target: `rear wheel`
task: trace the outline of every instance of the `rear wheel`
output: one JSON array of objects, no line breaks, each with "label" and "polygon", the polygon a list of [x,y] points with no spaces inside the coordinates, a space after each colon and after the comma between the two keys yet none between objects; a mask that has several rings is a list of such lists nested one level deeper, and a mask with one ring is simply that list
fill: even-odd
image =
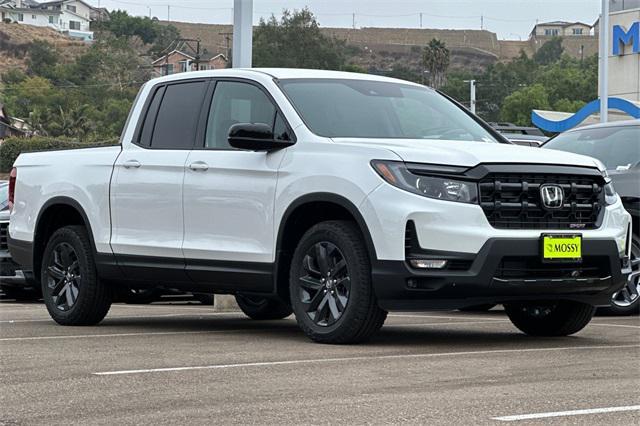
[{"label": "rear wheel", "polygon": [[359,230],[353,223],[345,221],[327,221],[315,225],[304,234],[295,251],[292,261],[290,273],[290,296],[298,324],[308,337],[315,341],[323,343],[352,343],[364,341],[380,329],[386,318],[387,312],[378,307],[371,281],[371,265],[364,241]]},{"label": "rear wheel", "polygon": [[93,325],[99,323],[106,315],[111,305],[112,295],[110,290],[97,276],[93,253],[87,232],[83,226],[68,226],[59,229],[53,233],[45,249],[41,269],[41,278],[43,293],[43,298],[49,313],[56,322],[63,325]]},{"label": "rear wheel", "polygon": [[634,315],[640,313],[640,237],[634,234],[632,242],[630,263],[632,271],[624,287],[612,296],[611,305],[607,308],[601,308],[604,313],[612,315]]},{"label": "rear wheel", "polygon": [[238,305],[245,315],[255,320],[268,320],[283,319],[290,315],[292,311],[290,307],[281,301],[274,299],[238,294],[235,297]]},{"label": "rear wheel", "polygon": [[583,303],[564,301],[557,302],[534,302],[507,304],[505,306],[505,310],[509,318],[514,325],[523,332],[533,336],[566,336],[576,333],[584,328],[591,320],[594,314],[595,310],[593,306]]}]

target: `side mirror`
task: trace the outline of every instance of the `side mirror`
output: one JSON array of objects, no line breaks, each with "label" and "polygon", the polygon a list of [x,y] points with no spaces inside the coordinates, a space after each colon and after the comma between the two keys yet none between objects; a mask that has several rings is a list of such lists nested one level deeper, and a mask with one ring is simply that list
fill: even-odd
[{"label": "side mirror", "polygon": [[228,135],[228,142],[230,146],[240,149],[256,151],[270,151],[285,148],[293,144],[293,141],[276,140],[270,126],[262,123],[237,123],[230,127]]}]

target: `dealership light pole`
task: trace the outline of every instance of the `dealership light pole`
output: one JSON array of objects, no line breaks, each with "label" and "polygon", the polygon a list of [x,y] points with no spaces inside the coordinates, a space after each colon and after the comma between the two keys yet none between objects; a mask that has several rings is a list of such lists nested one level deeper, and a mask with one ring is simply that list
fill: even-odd
[{"label": "dealership light pole", "polygon": [[233,38],[232,63],[233,68],[250,68],[252,65],[252,29],[253,7],[253,0],[234,0]]},{"label": "dealership light pole", "polygon": [[602,9],[600,18],[599,29],[600,44],[599,48],[600,54],[599,72],[600,76],[600,91],[599,95],[600,101],[600,121],[605,124],[608,120],[608,63],[609,41],[609,0],[602,0]]}]

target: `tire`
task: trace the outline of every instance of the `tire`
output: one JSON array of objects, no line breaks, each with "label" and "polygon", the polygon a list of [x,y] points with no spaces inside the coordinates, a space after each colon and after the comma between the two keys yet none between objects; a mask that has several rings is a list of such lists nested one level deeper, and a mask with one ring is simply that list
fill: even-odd
[{"label": "tire", "polygon": [[477,305],[461,308],[460,307],[459,311],[468,312],[485,312],[491,310],[494,306],[495,308],[496,304],[483,304],[481,305]]},{"label": "tire", "polygon": [[213,294],[199,293],[193,293],[193,295],[194,299],[198,300],[201,304],[205,305],[212,306],[214,305],[215,299]]},{"label": "tire", "polygon": [[527,334],[533,336],[567,336],[576,333],[584,328],[591,320],[595,312],[595,308],[590,305],[577,302],[562,301],[558,302],[537,302],[506,304],[505,310],[510,320],[518,329]]},{"label": "tire", "polygon": [[277,320],[285,318],[292,314],[292,308],[279,300],[238,294],[235,297],[238,305],[244,314],[254,320]]},{"label": "tire", "polygon": [[291,302],[298,324],[305,334],[314,341],[321,343],[340,344],[356,343],[365,341],[381,328],[387,316],[387,312],[378,307],[371,280],[371,265],[366,246],[360,231],[354,223],[347,221],[327,221],[315,225],[303,235],[293,255],[290,272],[290,292]]},{"label": "tire", "polygon": [[143,289],[135,289],[131,288],[126,291],[125,298],[125,303],[130,304],[149,304],[159,299],[162,294],[160,290],[155,288]]},{"label": "tire", "polygon": [[55,231],[49,240],[43,254],[41,269],[41,280],[43,292],[43,298],[50,316],[58,323],[62,325],[83,326],[97,324],[105,317],[111,305],[112,299],[111,289],[98,279],[92,248],[86,229],[81,226],[66,226]]},{"label": "tire", "polygon": [[637,235],[633,235],[631,250],[631,264],[632,272],[624,286],[621,290],[615,293],[612,297],[611,305],[606,308],[600,308],[599,312],[609,315],[623,316],[624,315],[638,315],[640,312],[640,237]]}]

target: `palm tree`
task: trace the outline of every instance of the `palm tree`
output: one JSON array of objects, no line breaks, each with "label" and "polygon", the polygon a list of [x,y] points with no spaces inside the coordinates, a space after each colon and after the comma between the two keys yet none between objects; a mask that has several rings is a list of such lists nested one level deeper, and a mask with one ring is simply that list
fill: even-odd
[{"label": "palm tree", "polygon": [[439,40],[434,38],[424,47],[423,54],[423,65],[425,70],[429,75],[429,82],[431,86],[437,89],[443,86],[446,82],[446,78],[445,74],[450,62],[450,51],[446,47],[445,43]]}]

